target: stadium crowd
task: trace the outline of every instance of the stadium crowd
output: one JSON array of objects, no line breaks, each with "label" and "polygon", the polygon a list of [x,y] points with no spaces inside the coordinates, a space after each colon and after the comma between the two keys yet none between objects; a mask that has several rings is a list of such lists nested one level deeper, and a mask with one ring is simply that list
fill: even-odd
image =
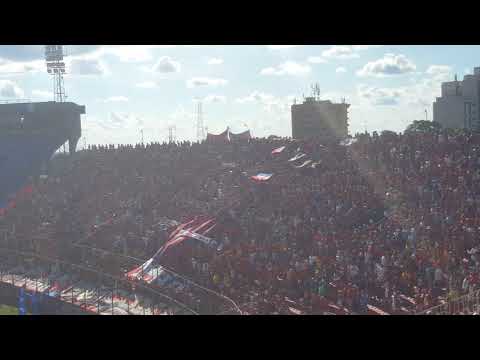
[{"label": "stadium crowd", "polygon": [[[147,260],[166,242],[173,226],[163,219],[172,219],[180,223],[198,214],[213,217],[218,225],[211,235],[221,246],[212,250],[193,240],[162,260],[167,267],[200,285],[231,298],[247,313],[261,314],[294,313],[317,314],[417,313],[480,288],[480,190],[480,136],[474,133],[441,131],[437,133],[418,132],[358,134],[347,144],[281,139],[261,139],[221,144],[185,142],[128,146],[92,146],[71,156],[58,155],[52,162],[48,176],[33,180],[29,189],[16,197],[14,208],[0,215],[3,245],[19,247],[66,258],[73,262],[92,264],[111,274],[122,275],[133,266],[125,257]],[[71,244],[86,245],[110,251],[97,258],[90,257]],[[258,173],[274,174],[268,181],[251,180]],[[286,149],[276,154],[271,151],[282,146]]]}]

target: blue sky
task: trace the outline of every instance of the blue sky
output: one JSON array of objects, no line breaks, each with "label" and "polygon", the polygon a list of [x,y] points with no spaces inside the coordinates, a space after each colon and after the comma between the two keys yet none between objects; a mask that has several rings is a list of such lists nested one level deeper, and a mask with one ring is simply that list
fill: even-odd
[{"label": "blue sky", "polygon": [[[291,131],[290,107],[295,98],[300,102],[302,94],[309,95],[311,83],[319,82],[322,98],[340,102],[343,96],[350,104],[350,132],[381,130],[403,131],[410,122],[425,117],[425,108],[432,119],[432,102],[440,93],[440,82],[452,80],[456,73],[461,80],[464,74],[473,72],[473,67],[480,66],[480,46],[434,46],[359,45],[271,46],[267,45],[127,46],[85,46],[71,45],[66,47],[68,55],[65,81],[68,100],[87,106],[87,114],[82,119],[85,138],[79,143],[134,143],[139,141],[141,128],[147,141],[165,141],[168,137],[168,126],[176,125],[178,139],[195,139],[195,99],[202,99],[205,125],[211,132],[221,132],[227,125],[237,132],[249,127],[255,136],[289,135]],[[24,46],[0,45],[0,100],[29,99],[33,101],[47,101],[52,99],[52,80],[46,72],[43,60],[43,46]]]}]

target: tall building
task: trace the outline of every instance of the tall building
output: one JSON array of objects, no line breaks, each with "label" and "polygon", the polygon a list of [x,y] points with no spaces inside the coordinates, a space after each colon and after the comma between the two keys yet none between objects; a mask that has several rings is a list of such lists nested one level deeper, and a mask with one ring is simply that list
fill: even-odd
[{"label": "tall building", "polygon": [[321,100],[317,97],[307,97],[302,104],[295,104],[291,106],[292,118],[292,137],[296,139],[317,138],[335,138],[342,139],[348,136],[348,109],[350,105],[344,102],[340,103],[333,103],[328,100]]},{"label": "tall building", "polygon": [[464,76],[463,81],[458,81],[456,77],[454,81],[442,83],[441,90],[441,97],[437,97],[433,105],[433,120],[439,123],[445,128],[463,128],[480,131],[480,119],[479,115],[480,99],[480,67],[475,67],[473,75],[469,74]]}]

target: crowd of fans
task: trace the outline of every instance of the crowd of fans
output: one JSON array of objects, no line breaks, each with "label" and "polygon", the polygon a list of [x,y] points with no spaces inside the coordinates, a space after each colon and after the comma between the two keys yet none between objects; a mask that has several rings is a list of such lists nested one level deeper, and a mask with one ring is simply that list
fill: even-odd
[{"label": "crowd of fans", "polygon": [[[71,156],[58,155],[52,161],[48,176],[32,180],[32,190],[15,198],[15,207],[0,217],[1,240],[5,246],[15,246],[66,258],[73,262],[91,263],[114,275],[122,275],[133,266],[125,257],[147,260],[166,242],[172,227],[162,219],[172,219],[180,223],[198,214],[210,216],[219,224],[211,235],[221,245],[215,249],[204,247],[201,242],[191,241],[163,259],[165,265],[202,286],[232,299],[244,312],[261,314],[290,313],[322,314],[417,313],[479,289],[480,285],[480,187],[480,136],[473,133],[455,133],[445,131],[434,133],[422,132],[358,134],[347,144],[281,139],[253,139],[247,142],[217,144],[185,142],[128,146],[92,146]],[[89,257],[74,243],[110,251],[97,258]],[[261,172],[274,174],[267,182],[252,181],[251,176]],[[298,161],[288,161],[300,152],[307,155]],[[272,150],[285,145],[283,152],[273,155]],[[299,167],[307,158],[313,161],[306,166]]]}]

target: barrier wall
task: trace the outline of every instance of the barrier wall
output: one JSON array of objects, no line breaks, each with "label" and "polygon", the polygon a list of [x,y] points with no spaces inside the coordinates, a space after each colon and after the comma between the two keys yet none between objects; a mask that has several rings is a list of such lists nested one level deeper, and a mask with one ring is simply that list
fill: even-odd
[{"label": "barrier wall", "polygon": [[[77,306],[71,304],[49,296],[43,296],[38,309],[38,315],[91,315],[91,313],[85,311]],[[0,304],[6,305],[14,307],[18,307],[19,303],[20,288],[4,282],[0,282]],[[33,313],[32,305],[28,300],[26,303],[26,309],[27,313]],[[33,292],[26,292],[31,295]]]}]

